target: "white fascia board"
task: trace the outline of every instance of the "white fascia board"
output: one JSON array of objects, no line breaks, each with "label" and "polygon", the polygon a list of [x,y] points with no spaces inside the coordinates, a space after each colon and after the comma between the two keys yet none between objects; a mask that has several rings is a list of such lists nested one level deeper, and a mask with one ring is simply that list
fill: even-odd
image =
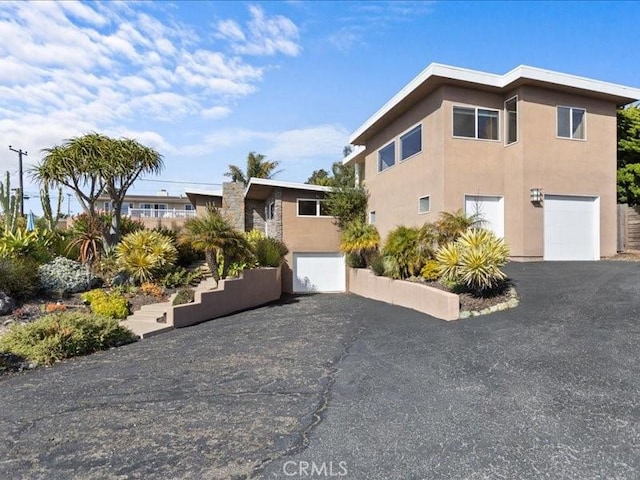
[{"label": "white fascia board", "polygon": [[268,179],[264,179],[252,177],[247,185],[245,189],[244,195],[246,195],[252,185],[259,185],[283,188],[302,190],[315,191],[319,191],[326,192],[331,191],[331,187],[301,183],[293,182],[287,182],[279,181]]},{"label": "white fascia board", "polygon": [[185,189],[185,194],[190,195],[188,194],[216,197],[221,197],[222,195],[222,190],[215,190],[193,189]]},{"label": "white fascia board", "polygon": [[524,65],[519,66],[505,74],[501,75],[434,63],[432,63],[412,80],[387,102],[363,124],[351,134],[348,140],[352,143],[380,120],[410,94],[431,77],[440,77],[502,89],[520,79],[529,79],[546,83],[555,84],[627,99],[633,100],[640,100],[640,89],[581,77]]}]

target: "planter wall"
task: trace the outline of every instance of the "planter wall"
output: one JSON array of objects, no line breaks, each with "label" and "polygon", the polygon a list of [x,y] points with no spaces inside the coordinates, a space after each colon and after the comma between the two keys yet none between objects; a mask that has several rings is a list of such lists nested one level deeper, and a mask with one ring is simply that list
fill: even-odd
[{"label": "planter wall", "polygon": [[281,268],[265,268],[245,270],[240,278],[221,280],[215,290],[196,291],[194,302],[187,304],[170,307],[167,313],[167,324],[172,325],[176,328],[181,328],[219,317],[265,304],[279,299],[282,293],[281,282]]},{"label": "planter wall", "polygon": [[455,320],[459,318],[460,312],[460,304],[458,295],[417,283],[399,280],[394,280],[387,277],[376,276],[368,269],[360,269],[348,268],[348,292],[368,298],[416,310],[443,320]]}]

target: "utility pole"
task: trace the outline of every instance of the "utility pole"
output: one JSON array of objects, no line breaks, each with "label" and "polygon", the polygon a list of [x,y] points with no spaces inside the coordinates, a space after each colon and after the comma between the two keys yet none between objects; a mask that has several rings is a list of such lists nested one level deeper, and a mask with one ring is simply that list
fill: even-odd
[{"label": "utility pole", "polygon": [[67,197],[67,205],[68,209],[67,214],[67,218],[71,217],[70,216],[70,201],[71,195],[70,193],[66,193]]},{"label": "utility pole", "polygon": [[20,200],[20,216],[24,218],[24,198],[23,175],[23,156],[28,156],[27,152],[20,149],[16,150],[9,144],[9,149],[14,152],[18,153],[19,161],[19,178]]}]

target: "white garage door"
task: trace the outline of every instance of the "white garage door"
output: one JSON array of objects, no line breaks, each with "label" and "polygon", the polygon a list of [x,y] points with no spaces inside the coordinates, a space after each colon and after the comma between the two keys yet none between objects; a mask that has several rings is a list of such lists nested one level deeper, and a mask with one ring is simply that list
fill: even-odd
[{"label": "white garage door", "polygon": [[314,292],[345,292],[346,280],[345,259],[343,254],[339,253],[293,253],[293,290],[295,293]]},{"label": "white garage door", "polygon": [[543,204],[544,216],[544,260],[598,260],[600,255],[599,248],[599,199],[595,197],[567,196],[562,195],[545,195]]},{"label": "white garage door", "polygon": [[492,231],[498,238],[504,238],[504,200],[502,196],[491,196],[465,195],[465,214],[472,215],[478,214],[483,221],[482,227]]}]

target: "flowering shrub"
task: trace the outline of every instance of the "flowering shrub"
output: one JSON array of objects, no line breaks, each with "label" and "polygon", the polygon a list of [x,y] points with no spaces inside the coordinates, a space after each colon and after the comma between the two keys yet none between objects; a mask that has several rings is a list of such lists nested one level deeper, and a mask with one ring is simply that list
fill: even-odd
[{"label": "flowering shrub", "polygon": [[129,314],[129,301],[123,296],[115,292],[108,293],[100,289],[95,289],[81,295],[82,300],[90,304],[89,305],[92,313],[114,319],[125,319]]},{"label": "flowering shrub", "polygon": [[87,270],[81,263],[64,257],[56,257],[55,259],[39,267],[38,271],[40,282],[43,288],[50,292],[73,293],[82,292],[87,290],[97,284],[98,279],[90,273]]}]

